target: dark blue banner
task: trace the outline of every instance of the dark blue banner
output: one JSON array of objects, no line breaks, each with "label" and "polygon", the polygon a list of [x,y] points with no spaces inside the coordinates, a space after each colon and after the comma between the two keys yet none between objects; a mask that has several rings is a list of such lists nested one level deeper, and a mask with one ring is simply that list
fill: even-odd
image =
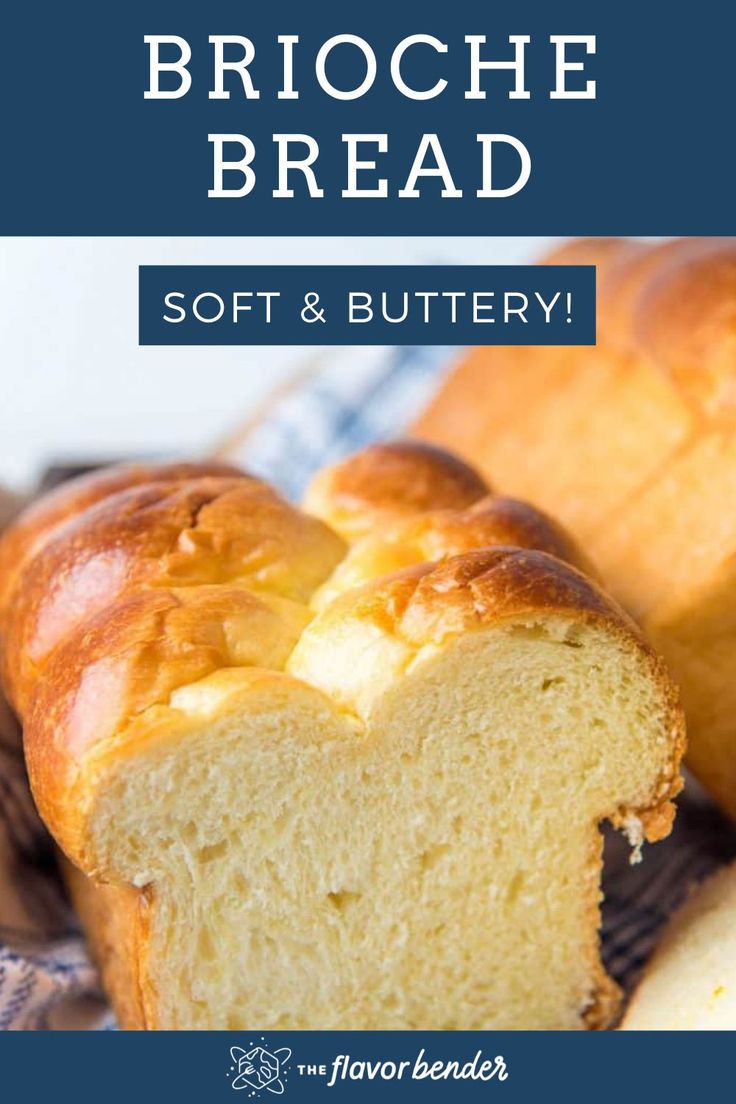
[{"label": "dark blue banner", "polygon": [[595,268],[585,266],[260,266],[144,266],[139,269],[139,340],[141,345],[425,345],[488,344],[511,345],[595,344]]},{"label": "dark blue banner", "polygon": [[734,6],[717,0],[676,8],[663,0],[592,4],[587,0],[518,0],[483,5],[467,0],[429,7],[419,0],[348,7],[339,0],[246,4],[232,0],[148,0],[146,4],[44,3],[5,5],[0,26],[2,38],[3,171],[0,177],[0,234],[290,235],[457,234],[734,234],[736,145],[732,142]]},{"label": "dark blue banner", "polygon": [[676,1104],[730,1095],[732,1036],[718,1033],[672,1035],[667,1033],[277,1032],[229,1033],[55,1033],[0,1036],[3,1099],[34,1104],[52,1099],[74,1100],[76,1104],[159,1104],[163,1100],[189,1104],[293,1102],[464,1101],[533,1102],[560,1099],[576,1104],[621,1104],[622,1100],[664,1100]]}]

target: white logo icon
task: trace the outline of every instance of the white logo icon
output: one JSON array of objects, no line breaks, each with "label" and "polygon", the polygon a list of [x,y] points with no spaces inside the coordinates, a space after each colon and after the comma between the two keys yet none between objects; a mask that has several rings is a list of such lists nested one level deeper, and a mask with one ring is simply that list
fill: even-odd
[{"label": "white logo icon", "polygon": [[287,1065],[292,1053],[289,1048],[280,1048],[273,1051],[266,1049],[263,1037],[260,1044],[249,1043],[248,1050],[236,1046],[230,1047],[230,1056],[233,1064],[229,1067],[232,1075],[231,1085],[234,1090],[250,1089],[249,1096],[253,1097],[265,1089],[272,1093],[279,1095],[284,1093],[286,1076],[288,1069]]}]

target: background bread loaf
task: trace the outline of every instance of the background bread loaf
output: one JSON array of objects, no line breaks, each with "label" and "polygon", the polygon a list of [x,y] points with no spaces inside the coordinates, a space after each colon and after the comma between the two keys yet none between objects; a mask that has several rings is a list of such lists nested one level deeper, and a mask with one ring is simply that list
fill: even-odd
[{"label": "background bread loaf", "polygon": [[595,263],[598,268],[598,345],[594,348],[476,349],[456,369],[415,428],[420,435],[445,446],[458,448],[488,473],[503,492],[523,497],[558,517],[584,545],[609,588],[643,626],[681,685],[688,721],[690,766],[730,814],[736,818],[736,514],[730,505],[736,493],[736,240],[712,238],[679,240],[656,245],[606,239],[571,243],[548,258],[551,263]]},{"label": "background bread loaf", "polygon": [[69,881],[122,1025],[139,1028],[342,1027],[572,1027],[605,1025],[615,1015],[617,996],[598,959],[601,821],[608,818],[637,844],[669,832],[683,741],[682,717],[667,672],[626,616],[576,568],[582,556],[558,526],[522,503],[492,497],[482,478],[451,455],[406,443],[377,447],[323,474],[307,497],[313,513],[298,511],[258,479],[194,466],[181,476],[153,471],[150,481],[113,471],[95,483],[106,495],[68,492],[67,509],[41,506],[8,537],[18,561],[2,624],[5,680],[20,713],[32,788],[41,814],[74,868]]}]

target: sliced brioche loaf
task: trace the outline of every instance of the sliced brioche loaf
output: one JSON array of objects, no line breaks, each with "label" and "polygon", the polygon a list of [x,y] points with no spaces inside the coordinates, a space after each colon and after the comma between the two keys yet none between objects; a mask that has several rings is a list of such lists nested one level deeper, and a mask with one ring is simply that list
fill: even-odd
[{"label": "sliced brioche loaf", "polygon": [[27,760],[38,809],[76,870],[70,881],[121,1023],[139,1028],[569,1028],[605,1025],[615,1013],[617,994],[600,965],[598,945],[602,820],[619,825],[636,843],[668,833],[683,741],[682,719],[668,675],[631,623],[574,565],[581,556],[557,526],[521,503],[492,498],[483,480],[451,456],[405,444],[376,447],[322,475],[307,497],[312,514],[299,512],[256,479],[218,474],[121,486],[125,479],[110,475],[112,493],[34,535],[20,564],[4,611],[5,678],[23,717]]}]

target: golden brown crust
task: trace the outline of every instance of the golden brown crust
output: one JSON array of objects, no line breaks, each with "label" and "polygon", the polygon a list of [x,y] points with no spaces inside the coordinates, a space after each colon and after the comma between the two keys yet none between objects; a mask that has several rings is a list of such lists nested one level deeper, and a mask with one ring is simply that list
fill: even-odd
[{"label": "golden brown crust", "polygon": [[[173,691],[228,666],[282,667],[307,622],[306,608],[284,600],[275,608],[273,589],[305,599],[341,558],[344,546],[318,521],[305,518],[258,481],[203,478],[174,483],[143,484],[87,508],[46,543],[27,568],[7,628],[6,672],[25,717],[25,749],[33,791],[44,819],[71,855],[75,854],[79,823],[70,813],[68,800],[86,755],[151,706],[167,703]],[[395,548],[412,549],[416,563],[502,543],[537,548],[582,565],[582,555],[563,531],[544,515],[515,500],[486,496],[465,509],[413,514],[396,523]],[[447,478],[438,481],[441,501],[456,493],[461,503],[484,486],[473,474],[444,454],[403,445],[392,456],[392,464],[434,464]],[[241,581],[245,572],[251,586],[267,587],[259,596],[226,584]],[[344,464],[368,479],[369,464],[365,461]],[[385,475],[385,449],[368,451]],[[405,495],[400,508],[410,510],[412,495]],[[388,482],[381,487],[382,504],[387,501]]]},{"label": "golden brown crust", "polygon": [[125,595],[86,622],[53,652],[25,710],[24,745],[31,785],[39,811],[56,838],[68,848],[76,833],[76,809],[70,809],[68,799],[85,756],[95,747],[118,734],[130,720],[155,704],[167,704],[173,691],[223,668],[251,666],[280,670],[310,617],[306,608],[289,600],[257,595],[236,587],[220,585],[175,589],[153,589]]},{"label": "golden brown crust", "polygon": [[343,542],[319,521],[292,508],[258,480],[208,477],[177,483],[146,484],[107,497],[72,520],[31,559],[18,581],[5,621],[4,679],[15,706],[23,712],[33,686],[48,656],[75,629],[129,591],[150,587],[179,587],[248,581],[253,588],[269,588],[290,597],[306,598],[343,556]]},{"label": "golden brown crust", "polygon": [[327,622],[341,619],[347,609],[355,619],[372,620],[385,631],[400,637],[415,648],[439,643],[445,638],[503,620],[538,613],[569,613],[579,620],[590,618],[603,619],[619,633],[628,633],[643,650],[649,651],[633,621],[578,571],[543,552],[498,545],[465,553],[436,563],[423,563],[378,580],[343,596],[322,613],[320,623],[313,625],[309,631],[321,631]]},{"label": "golden brown crust", "polygon": [[625,827],[632,814],[640,821],[646,839],[653,842],[669,834],[674,814],[672,799],[682,788],[679,767],[685,748],[685,723],[679,696],[662,660],[652,650],[631,618],[611,599],[579,571],[544,552],[501,546],[465,553],[434,564],[417,565],[371,583],[336,600],[306,630],[303,637],[329,635],[331,625],[339,627],[346,619],[373,622],[382,632],[394,636],[416,651],[427,645],[440,646],[449,638],[497,623],[555,617],[569,624],[570,642],[574,647],[576,626],[587,623],[601,624],[627,648],[635,650],[647,667],[664,701],[663,728],[671,743],[671,758],[645,808],[620,810],[611,817],[614,824]]},{"label": "golden brown crust", "polygon": [[661,244],[635,243],[635,248],[629,248],[630,243],[624,239],[614,263],[603,270],[601,285],[601,314],[599,324],[606,339],[622,348],[634,348],[636,340],[636,328],[633,321],[638,309],[640,297],[662,273],[672,261],[702,247],[704,239],[677,239]]},{"label": "golden brown crust", "polygon": [[316,609],[322,609],[339,595],[368,581],[413,565],[439,561],[467,552],[504,545],[543,551],[573,565],[594,578],[595,573],[582,551],[566,532],[542,512],[516,499],[489,495],[468,508],[460,510],[435,510],[404,518],[381,527],[377,534],[364,537],[353,545],[342,563],[315,597],[313,604]]},{"label": "golden brown crust", "polygon": [[[576,567],[590,577],[594,577],[595,572],[584,552],[565,529],[543,512],[520,500],[499,495],[486,497],[452,518],[448,512],[426,515],[430,523],[423,526],[430,543],[426,560],[438,560],[446,556],[487,547],[506,545],[545,552]],[[436,542],[436,550],[430,546]]]},{"label": "golden brown crust", "polygon": [[[614,374],[621,381],[640,378],[643,391],[652,392],[651,374],[669,397],[661,402],[682,406],[686,433],[704,420],[716,418],[732,420],[736,412],[736,238],[688,238],[653,244],[623,239],[584,239],[567,243],[544,258],[543,264],[593,264],[597,265],[598,315],[598,347],[586,373],[579,368],[592,356],[586,350],[543,348],[530,349],[476,348],[460,362],[414,428],[423,438],[459,446],[483,467],[488,457],[497,457],[495,434],[523,430],[530,408],[543,429],[546,424],[541,414],[548,396],[556,414],[550,416],[553,434],[557,418],[575,415],[575,401],[596,403],[595,389],[583,394],[582,380],[593,386],[599,377]],[[566,395],[576,380],[572,407],[556,401],[557,394]],[[522,468],[527,460],[522,450],[511,454]],[[530,450],[534,443],[521,436],[524,449]]]},{"label": "golden brown crust", "polygon": [[235,477],[245,476],[237,467],[223,462],[205,460],[196,462],[142,463],[111,466],[71,479],[30,504],[16,520],[11,531],[0,544],[0,615],[1,619],[18,575],[26,564],[60,527],[89,507],[115,493],[143,484],[162,481],[172,483],[204,476]]},{"label": "golden brown crust", "polygon": [[654,246],[622,239],[590,239],[571,243],[547,257],[545,263],[593,263],[599,266],[598,277],[599,302],[598,323],[599,338],[625,351],[648,358],[673,380],[687,401],[703,416],[736,414],[736,238],[681,238]]},{"label": "golden brown crust", "polygon": [[635,319],[636,335],[644,354],[661,365],[690,403],[705,415],[732,416],[736,413],[736,239],[710,239],[681,248],[642,291],[637,307]]},{"label": "golden brown crust", "polygon": [[[33,791],[45,821],[70,855],[79,858],[83,817],[74,794],[83,758],[151,706],[166,704],[173,691],[223,668],[256,666],[280,670],[310,615],[305,603],[345,554],[343,541],[320,521],[291,507],[261,481],[240,475],[185,478],[141,483],[92,503],[83,495],[79,514],[68,517],[28,559],[7,612],[4,628],[4,675],[24,722],[24,743]],[[118,487],[121,476],[108,477],[106,486]]]},{"label": "golden brown crust", "polygon": [[146,939],[146,919],[149,905],[147,891],[125,886],[111,886],[95,883],[71,863],[61,857],[61,866],[63,877],[89,940],[93,958],[101,973],[105,990],[115,995],[115,1010],[119,1026],[124,1030],[144,1030],[147,1025],[139,968],[140,955]]},{"label": "golden brown crust", "polygon": [[346,538],[352,540],[369,533],[385,523],[428,510],[467,507],[489,493],[489,487],[479,474],[455,455],[434,446],[419,441],[400,441],[371,446],[344,461],[319,472],[312,482],[305,496],[305,508],[328,523]]},{"label": "golden brown crust", "polygon": [[[173,692],[227,668],[282,669],[296,640],[309,636],[307,602],[345,555],[345,543],[321,521],[293,509],[261,482],[244,477],[215,476],[144,483],[83,506],[27,558],[5,625],[5,673],[25,722],[25,747],[36,800],[57,841],[89,872],[100,869],[84,842],[97,762],[118,757],[130,730],[171,703]],[[669,799],[678,789],[677,769],[683,741],[681,716],[669,678],[626,616],[575,568],[560,561],[584,562],[567,535],[542,514],[514,500],[490,497],[480,476],[447,454],[408,443],[378,447],[332,470],[318,488],[317,509],[351,534],[393,524],[442,562],[419,565],[344,596],[319,615],[322,626],[345,615],[374,623],[416,649],[494,622],[552,614],[568,617],[572,628],[587,620],[598,621],[643,655],[667,696],[673,762],[647,809],[637,810],[651,839],[669,823]],[[150,900],[147,891],[90,885],[79,875],[72,887],[124,1026],[157,1026],[143,986]],[[502,540],[531,545],[531,550],[505,545]]]}]

